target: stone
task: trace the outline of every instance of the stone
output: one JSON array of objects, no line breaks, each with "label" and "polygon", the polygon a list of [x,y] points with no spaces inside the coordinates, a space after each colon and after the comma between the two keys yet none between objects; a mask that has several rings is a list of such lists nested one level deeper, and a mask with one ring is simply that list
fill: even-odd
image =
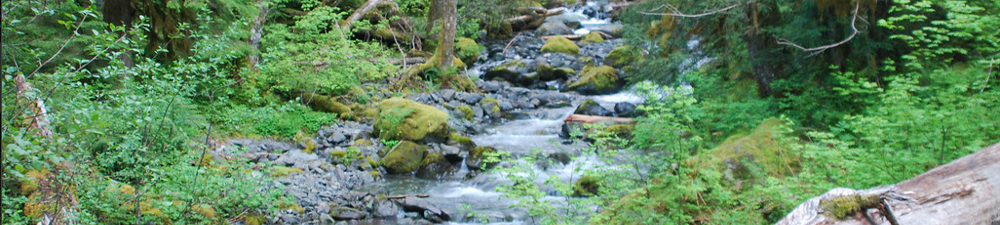
[{"label": "stone", "polygon": [[469,104],[475,104],[479,102],[479,101],[483,99],[483,95],[482,94],[474,93],[469,93],[464,96],[462,100],[466,103]]},{"label": "stone", "polygon": [[458,171],[458,168],[452,165],[445,157],[438,153],[429,153],[424,159],[420,167],[417,171],[416,175],[418,178],[429,179],[441,179]]},{"label": "stone", "polygon": [[452,89],[444,89],[439,92],[441,97],[444,101],[448,101],[452,100],[455,96],[456,91]]},{"label": "stone", "polygon": [[374,217],[381,218],[394,218],[398,215],[400,208],[394,203],[390,201],[379,201],[374,203]]},{"label": "stone", "polygon": [[613,116],[613,112],[605,108],[599,104],[595,101],[590,99],[586,99],[582,104],[578,106],[574,113],[575,114],[589,115],[596,116],[603,116],[608,117]]},{"label": "stone", "polygon": [[407,141],[402,141],[395,146],[381,161],[381,165],[385,167],[386,171],[391,174],[395,174],[412,173],[418,169],[427,153],[427,146],[422,145]]},{"label": "stone", "polygon": [[614,105],[614,110],[616,115],[622,117],[630,117],[635,116],[636,112],[636,105],[628,102],[619,102]]},{"label": "stone", "polygon": [[291,166],[300,165],[304,165],[306,162],[319,159],[317,155],[313,154],[305,153],[299,150],[293,150],[281,155],[273,163],[277,165]]},{"label": "stone", "polygon": [[466,160],[466,165],[469,170],[485,170],[490,168],[496,165],[495,163],[488,164],[483,167],[483,159],[485,159],[485,153],[495,152],[497,151],[495,148],[487,146],[480,146],[474,148],[469,151],[469,154]]},{"label": "stone", "polygon": [[428,201],[417,197],[412,195],[409,195],[404,198],[394,199],[405,211],[410,212],[416,212],[420,215],[426,215],[428,214],[436,216],[444,221],[450,220],[450,215],[446,212],[440,208],[434,205]]},{"label": "stone", "polygon": [[579,55],[579,46],[574,43],[570,40],[564,37],[560,36],[549,38],[543,46],[540,51],[543,53],[563,53],[573,55]]},{"label": "stone", "polygon": [[564,35],[573,34],[573,30],[566,25],[565,23],[561,22],[556,22],[545,22],[535,30],[536,34],[543,36]]},{"label": "stone", "polygon": [[339,133],[335,133],[328,137],[326,141],[332,144],[339,144],[345,141],[348,138],[344,135]]},{"label": "stone", "polygon": [[381,138],[397,140],[405,140],[421,142],[434,142],[446,139],[451,130],[447,124],[449,115],[445,112],[432,106],[427,105],[401,98],[395,97],[380,102],[378,108],[378,116],[372,125]]},{"label": "stone", "polygon": [[588,95],[603,94],[607,94],[615,92],[619,89],[620,82],[617,71],[613,68],[609,66],[603,66],[597,67],[588,65],[584,67],[579,77],[572,81],[566,88],[571,91],[576,91],[582,94]]},{"label": "stone", "polygon": [[331,209],[331,214],[334,219],[341,220],[358,220],[367,218],[367,213],[353,208],[338,206]]}]

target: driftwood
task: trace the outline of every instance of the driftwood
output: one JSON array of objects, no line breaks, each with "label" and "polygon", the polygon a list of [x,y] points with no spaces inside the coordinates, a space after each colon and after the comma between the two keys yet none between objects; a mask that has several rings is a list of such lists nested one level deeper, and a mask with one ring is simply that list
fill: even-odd
[{"label": "driftwood", "polygon": [[387,196],[386,199],[402,199],[408,197],[414,197],[425,198],[430,196],[427,194],[407,194],[405,195],[401,195]]},{"label": "driftwood", "polygon": [[[891,224],[891,216],[898,220],[898,224],[996,224],[1000,219],[1000,142],[971,154],[892,186],[857,191],[843,188],[837,188],[823,195],[813,198],[799,206],[777,223],[781,225],[804,224]],[[888,197],[889,201],[883,202],[890,214],[876,210],[863,210],[860,216],[853,216],[843,219],[831,218],[821,213],[820,202],[824,199],[858,193],[875,194]]]},{"label": "driftwood", "polygon": [[610,117],[599,116],[595,116],[576,114],[572,114],[564,120],[564,123],[579,123],[590,124],[599,122],[613,124],[624,124],[633,123],[632,119],[628,118]]}]

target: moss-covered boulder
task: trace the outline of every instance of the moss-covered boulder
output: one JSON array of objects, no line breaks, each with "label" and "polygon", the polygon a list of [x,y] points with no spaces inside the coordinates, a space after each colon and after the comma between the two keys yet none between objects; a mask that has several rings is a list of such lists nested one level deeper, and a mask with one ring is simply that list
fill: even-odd
[{"label": "moss-covered boulder", "polygon": [[626,45],[615,47],[605,58],[604,61],[604,65],[609,65],[614,67],[619,68],[625,67],[630,65],[636,61],[641,60],[641,55],[638,49],[634,47]]},{"label": "moss-covered boulder", "polygon": [[440,179],[450,174],[452,174],[459,169],[450,163],[445,157],[440,154],[436,153],[429,153],[423,160],[416,174],[417,177],[425,179]]},{"label": "moss-covered boulder", "polygon": [[540,51],[543,53],[563,53],[573,55],[579,55],[579,46],[574,43],[570,40],[564,37],[560,36],[549,38],[543,46]]},{"label": "moss-covered boulder", "polygon": [[[762,122],[748,134],[735,134],[729,137],[715,148],[704,153],[711,156],[701,156],[694,158],[696,165],[702,165],[706,166],[728,164],[724,168],[732,168],[733,178],[743,180],[754,179],[749,167],[755,167],[769,176],[785,176],[797,172],[801,166],[797,154],[792,153],[787,144],[779,142],[779,137],[777,131],[784,124],[780,119],[771,118]],[[752,162],[753,166],[744,164]]]},{"label": "moss-covered boulder", "polygon": [[382,159],[380,164],[384,167],[389,174],[402,174],[411,173],[417,170],[422,163],[429,147],[409,141],[403,141],[398,144]]},{"label": "moss-covered boulder", "polygon": [[571,76],[576,74],[576,72],[573,68],[561,67],[555,68],[548,64],[538,64],[536,70],[538,79],[542,81],[563,80],[567,79]]},{"label": "moss-covered boulder", "polygon": [[497,66],[495,66],[487,71],[484,75],[484,79],[489,80],[499,80],[522,85],[528,85],[536,83],[538,80],[538,76],[531,76],[530,73],[534,68],[527,62],[519,59],[509,61]]},{"label": "moss-covered boulder", "polygon": [[581,39],[580,43],[583,44],[598,43],[602,43],[605,41],[601,34],[598,32],[591,32],[581,37]]},{"label": "moss-covered boulder", "polygon": [[574,196],[592,196],[598,194],[602,185],[600,179],[593,176],[589,176],[585,175],[575,182],[573,188],[574,192]]},{"label": "moss-covered boulder", "polygon": [[597,116],[612,116],[613,112],[605,108],[595,101],[591,99],[586,99],[577,108],[574,112],[574,114],[588,115]]},{"label": "moss-covered boulder", "polygon": [[580,75],[565,88],[571,91],[576,91],[582,94],[608,94],[616,92],[619,88],[620,82],[617,71],[613,68],[609,66],[603,66],[597,67],[588,65],[584,67]]},{"label": "moss-covered boulder", "polygon": [[418,142],[438,142],[446,139],[450,133],[450,129],[447,123],[448,117],[447,113],[434,107],[397,97],[381,101],[377,109],[378,115],[374,122],[373,127],[382,139],[402,140],[406,140]]},{"label": "moss-covered boulder", "polygon": [[498,151],[495,148],[487,146],[480,146],[471,149],[467,158],[465,162],[467,167],[471,170],[485,170],[491,168],[497,164],[495,163],[491,163],[483,164],[487,153],[494,153]]},{"label": "moss-covered boulder", "polygon": [[480,53],[484,48],[480,45],[473,39],[462,37],[458,37],[454,46],[457,57],[467,64],[471,64],[475,62],[479,59]]},{"label": "moss-covered boulder", "polygon": [[302,101],[306,102],[314,110],[326,112],[335,113],[342,119],[350,118],[353,114],[351,108],[344,104],[337,101],[335,98],[324,95],[318,94],[307,93],[302,93]]}]

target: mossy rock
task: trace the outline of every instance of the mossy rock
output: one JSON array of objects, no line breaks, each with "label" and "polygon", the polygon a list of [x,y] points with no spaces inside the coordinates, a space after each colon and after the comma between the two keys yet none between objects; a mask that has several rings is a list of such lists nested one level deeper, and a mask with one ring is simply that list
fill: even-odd
[{"label": "mossy rock", "polygon": [[295,173],[301,173],[304,171],[301,169],[297,168],[293,168],[282,166],[273,166],[271,175],[274,177],[282,177]]},{"label": "mossy rock", "polygon": [[455,48],[456,54],[463,62],[472,63],[476,62],[479,58],[480,52],[485,48],[480,45],[473,39],[462,37],[456,38]]},{"label": "mossy rock", "polygon": [[823,211],[823,214],[830,217],[838,219],[847,217],[864,209],[877,207],[880,203],[881,197],[878,195],[872,195],[852,194],[854,195],[841,196],[825,199],[820,201],[820,207]]},{"label": "mossy rock", "polygon": [[471,170],[485,170],[490,168],[496,165],[496,163],[490,163],[483,166],[483,161],[485,158],[486,153],[494,153],[498,151],[495,148],[487,146],[477,146],[479,147],[472,148],[469,152],[468,158],[466,160],[466,166]]},{"label": "mossy rock", "polygon": [[423,160],[416,174],[417,177],[425,179],[439,179],[448,174],[453,173],[458,169],[450,163],[445,157],[440,154],[436,153],[429,153]]},{"label": "mossy rock", "polygon": [[582,71],[578,79],[568,85],[567,90],[576,91],[582,94],[607,94],[616,92],[619,88],[620,82],[617,71],[613,68],[609,66],[602,66],[598,67],[590,66],[585,66]]},{"label": "mossy rock", "polygon": [[585,175],[575,182],[573,188],[574,192],[574,196],[583,196],[587,197],[599,194],[600,188],[603,186],[601,180],[598,178],[593,176]]},{"label": "mossy rock", "polygon": [[333,150],[335,151],[330,151],[330,154],[329,152],[330,157],[338,159],[347,156],[347,151],[341,150]]},{"label": "mossy rock", "polygon": [[546,64],[539,64],[536,69],[537,73],[538,79],[544,81],[549,81],[556,80],[567,79],[571,76],[576,74],[575,69],[563,67],[555,68],[550,65]]},{"label": "mossy rock", "polygon": [[379,115],[374,122],[373,127],[382,139],[402,140],[406,140],[419,142],[441,140],[446,140],[450,132],[450,128],[447,124],[448,117],[447,113],[434,107],[397,97],[381,101],[377,109]]},{"label": "mossy rock", "polygon": [[25,174],[28,179],[20,183],[20,188],[21,194],[25,195],[29,195],[34,192],[39,188],[39,180],[47,179],[50,174],[48,170],[30,170]]},{"label": "mossy rock", "polygon": [[530,83],[534,81],[525,78],[528,78],[521,75],[530,72],[529,64],[524,61],[519,59],[508,61],[500,65],[495,66],[486,71],[483,77],[486,80],[500,80],[518,84]]},{"label": "mossy rock", "polygon": [[471,138],[461,135],[457,133],[451,133],[448,143],[452,145],[457,144],[463,145],[470,146],[474,145],[474,143],[471,139]]},{"label": "mossy rock", "polygon": [[615,47],[604,59],[604,64],[619,68],[625,67],[630,65],[634,62],[638,61],[642,59],[642,57],[637,48],[626,45]]},{"label": "mossy rock", "polygon": [[512,24],[508,21],[504,21],[499,24],[495,25],[488,25],[486,28],[489,38],[494,39],[507,39],[512,38],[513,28]]},{"label": "mossy rock", "polygon": [[548,39],[543,46],[540,51],[543,53],[563,53],[573,55],[579,55],[579,46],[574,43],[570,40],[564,37],[558,36]]},{"label": "mossy rock", "polygon": [[613,112],[600,105],[600,104],[590,98],[586,99],[575,109],[574,114],[590,115],[595,116],[606,116],[608,117],[613,116]]},{"label": "mossy rock", "polygon": [[371,140],[360,138],[358,139],[356,139],[353,144],[355,146],[360,146],[364,147],[373,146],[374,144]]},{"label": "mossy rock", "polygon": [[267,224],[268,221],[267,221],[265,216],[264,216],[260,214],[253,213],[245,215],[243,223],[247,225],[263,225]]},{"label": "mossy rock", "polygon": [[192,207],[192,210],[199,215],[200,215],[210,220],[214,220],[218,215],[217,211],[210,205],[206,204],[197,204]]},{"label": "mossy rock", "polygon": [[457,109],[457,110],[463,113],[462,116],[463,119],[470,121],[474,118],[475,115],[471,107],[467,106],[459,106],[455,108]]},{"label": "mossy rock", "polygon": [[597,32],[591,32],[581,37],[581,44],[602,43],[605,41],[601,34]]},{"label": "mossy rock", "polygon": [[[799,160],[785,144],[779,142],[776,130],[785,124],[780,119],[771,118],[762,122],[748,134],[735,134],[729,137],[715,148],[704,152],[708,157],[701,156],[694,158],[696,165],[707,167],[711,165],[720,165],[727,161],[741,163],[748,162],[742,159],[749,159],[748,163],[754,163],[762,172],[772,176],[779,177],[795,173],[800,169]],[[734,173],[736,179],[754,179],[747,166],[739,165]]]},{"label": "mossy rock", "polygon": [[411,173],[417,170],[423,161],[424,158],[427,153],[427,146],[422,145],[409,141],[403,141],[398,144],[381,160],[381,164],[389,174],[400,174]]},{"label": "mossy rock", "polygon": [[377,110],[371,107],[364,105],[355,103],[350,106],[351,110],[354,115],[350,118],[355,121],[360,122],[372,120],[377,116]]},{"label": "mossy rock", "polygon": [[325,95],[317,94],[307,92],[302,94],[302,100],[309,103],[308,104],[313,110],[332,113],[336,113],[341,119],[348,118],[353,114],[351,108],[346,105],[339,102],[334,98]]},{"label": "mossy rock", "polygon": [[609,134],[609,135],[613,135],[619,138],[628,139],[632,138],[632,133],[634,130],[634,125],[630,124],[614,124],[616,125],[611,125],[606,128],[605,127],[605,132]]}]

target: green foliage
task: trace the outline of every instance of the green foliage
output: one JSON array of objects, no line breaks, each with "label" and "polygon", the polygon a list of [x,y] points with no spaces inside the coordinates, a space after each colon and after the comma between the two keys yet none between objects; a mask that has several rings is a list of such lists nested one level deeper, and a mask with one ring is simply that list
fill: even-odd
[{"label": "green foliage", "polygon": [[[266,111],[269,113],[259,114],[261,117],[252,122],[251,133],[266,136],[274,136],[288,138],[293,138],[300,132],[308,134],[312,134],[319,130],[320,126],[332,124],[336,119],[337,115],[313,111],[300,105],[292,103],[277,107]],[[252,119],[244,117],[241,119]]]}]

